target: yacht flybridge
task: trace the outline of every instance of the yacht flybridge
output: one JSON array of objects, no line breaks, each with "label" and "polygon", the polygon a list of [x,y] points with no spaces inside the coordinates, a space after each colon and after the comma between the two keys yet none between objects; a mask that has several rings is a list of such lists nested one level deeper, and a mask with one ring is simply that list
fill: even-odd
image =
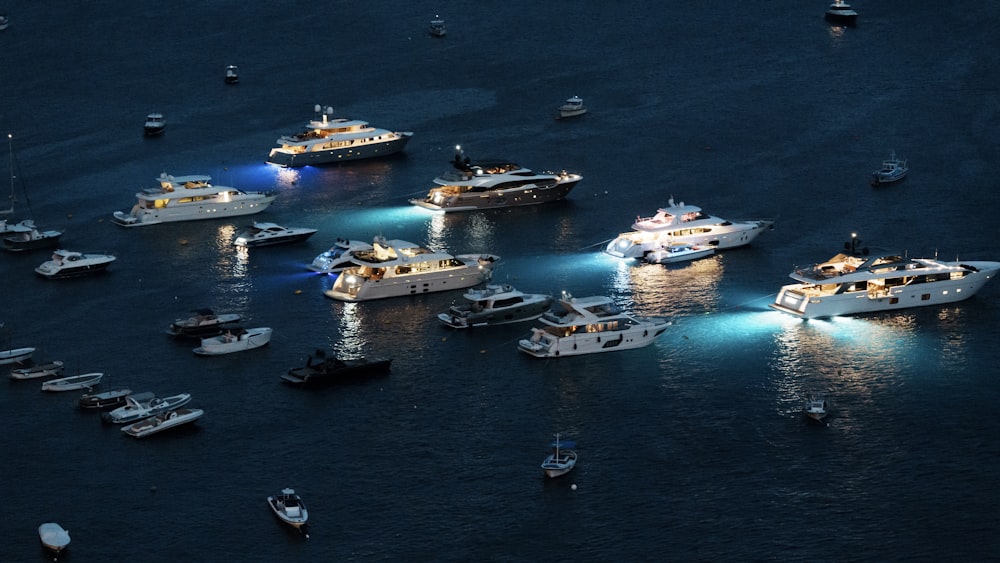
[{"label": "yacht flybridge", "polygon": [[897,310],[911,307],[939,305],[961,301],[970,298],[1000,271],[1000,261],[942,261],[935,258],[909,258],[897,253],[880,253],[854,252],[857,246],[847,242],[848,251],[836,255],[825,262],[805,267],[796,267],[790,275],[797,283],[783,286],[771,308],[801,318],[813,318]]}]

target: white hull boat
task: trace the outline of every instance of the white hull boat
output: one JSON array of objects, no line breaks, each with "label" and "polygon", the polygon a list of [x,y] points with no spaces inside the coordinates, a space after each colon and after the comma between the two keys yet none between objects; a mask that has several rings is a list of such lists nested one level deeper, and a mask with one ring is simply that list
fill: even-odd
[{"label": "white hull boat", "polygon": [[413,132],[395,132],[370,126],[366,121],[332,118],[334,112],[332,107],[323,107],[317,104],[315,108],[316,118],[308,123],[304,132],[280,137],[277,141],[279,147],[271,149],[267,162],[281,166],[290,167],[331,163],[391,155],[402,151],[412,136]]},{"label": "white hull boat", "polygon": [[820,422],[824,420],[828,414],[829,406],[827,400],[820,396],[811,396],[807,398],[804,407],[804,412],[807,417],[813,420]]},{"label": "white hull boat", "polygon": [[949,262],[926,258],[907,258],[897,253],[857,254],[853,252],[837,255],[825,262],[804,267],[796,267],[790,275],[797,283],[783,286],[771,308],[804,319],[900,310],[913,307],[936,306],[962,301],[973,296],[1000,271],[1000,261],[957,261]]},{"label": "white hull boat", "polygon": [[102,272],[106,270],[110,264],[116,260],[115,256],[108,254],[83,253],[61,249],[55,251],[50,260],[39,265],[35,270],[38,275],[50,279],[60,279],[85,275]]},{"label": "white hull boat", "polygon": [[225,69],[224,82],[227,84],[239,84],[239,71],[237,65],[228,65]]},{"label": "white hull boat", "polygon": [[338,238],[331,248],[317,256],[308,267],[312,271],[325,274],[338,273],[347,268],[359,266],[354,257],[356,252],[370,252],[374,249],[371,244],[360,241]]},{"label": "white hull boat", "polygon": [[151,113],[147,115],[144,125],[144,134],[147,136],[155,136],[164,132],[166,125],[166,123],[163,115],[159,113]]},{"label": "white hull boat", "polygon": [[731,221],[706,214],[699,207],[682,203],[676,204],[671,197],[667,207],[659,209],[653,217],[639,217],[632,226],[633,231],[620,234],[606,246],[605,252],[615,257],[640,259],[650,252],[655,251],[671,243],[687,242],[693,245],[712,247],[718,250],[740,247],[749,244],[763,232],[773,227],[773,221],[764,220],[742,221]]},{"label": "white hull boat", "polygon": [[170,410],[177,409],[189,403],[192,397],[187,393],[161,398],[157,398],[154,393],[144,392],[126,396],[125,405],[104,413],[101,417],[107,422],[118,424],[126,424],[141,420]]},{"label": "white hull boat", "polygon": [[621,312],[608,297],[600,296],[577,298],[564,294],[561,304],[563,311],[544,313],[540,319],[544,326],[532,329],[530,338],[519,340],[518,349],[532,356],[543,358],[579,355],[640,348],[651,344],[655,338],[666,330],[670,323],[663,319],[634,317]]},{"label": "white hull boat", "polygon": [[201,339],[201,346],[193,350],[196,355],[220,355],[251,350],[268,344],[272,334],[272,329],[267,327],[245,329],[232,329],[218,336]]},{"label": "white hull boat", "polygon": [[575,442],[569,441],[561,441],[557,433],[556,439],[552,444],[553,451],[545,459],[541,465],[543,471],[547,477],[552,478],[558,477],[569,473],[575,466],[577,461],[578,455],[574,448],[576,447]]},{"label": "white hull boat", "polygon": [[50,380],[43,383],[41,388],[43,391],[60,392],[87,389],[91,389],[99,384],[104,375],[103,373],[91,373]]},{"label": "white hull boat", "polygon": [[645,255],[645,261],[655,264],[668,264],[689,261],[710,256],[715,253],[715,248],[710,246],[700,246],[687,243],[671,243]]},{"label": "white hull boat", "polygon": [[0,365],[3,365],[17,363],[19,364],[31,359],[31,358],[36,348],[30,347],[20,348],[0,351]]},{"label": "white hull boat", "polygon": [[130,212],[115,211],[112,219],[115,224],[125,227],[147,226],[160,223],[224,218],[256,214],[265,210],[274,200],[276,196],[261,192],[245,192],[232,187],[212,185],[210,176],[204,175],[173,176],[163,173],[156,179],[161,187],[146,189],[135,194],[137,201]]},{"label": "white hull boat", "polygon": [[47,549],[57,555],[67,549],[71,541],[69,531],[63,528],[58,523],[44,523],[39,526],[38,531],[41,544]]},{"label": "white hull boat", "polygon": [[438,318],[443,325],[458,329],[506,324],[534,320],[550,309],[553,299],[551,295],[539,294],[526,294],[507,284],[488,284],[483,288],[471,289],[463,295],[467,303],[452,306],[447,313],[439,313]]},{"label": "white hull boat", "polygon": [[893,151],[888,159],[884,160],[881,168],[873,173],[871,184],[874,187],[899,181],[906,177],[908,173],[908,167],[906,159],[899,159]]},{"label": "white hull boat", "polygon": [[468,288],[489,280],[498,257],[490,254],[465,254],[453,256],[444,252],[437,252],[402,240],[386,240],[377,236],[371,252],[355,252],[359,266],[343,270],[336,280],[332,288],[323,293],[329,297],[343,301],[363,301]]},{"label": "white hull boat", "polygon": [[184,408],[182,409],[170,410],[134,423],[128,425],[121,428],[122,433],[137,438],[143,438],[176,427],[194,422],[202,417],[205,412],[201,409],[190,409]]},{"label": "white hull boat", "polygon": [[297,227],[286,227],[269,222],[255,222],[248,230],[238,235],[233,244],[240,247],[256,247],[299,242],[307,239],[317,232],[317,229]]},{"label": "white hull boat", "polygon": [[567,99],[558,109],[558,118],[560,119],[574,117],[582,115],[586,113],[587,109],[581,98],[577,96],[574,96]]},{"label": "white hull boat", "polygon": [[301,528],[307,524],[308,518],[308,511],[301,499],[292,488],[285,488],[277,495],[267,497],[268,504],[275,516],[285,523],[297,529]]},{"label": "white hull boat", "polygon": [[60,374],[64,368],[64,363],[58,360],[21,368],[12,369],[10,373],[10,378],[20,380],[37,379],[54,376]]},{"label": "white hull boat", "polygon": [[563,199],[575,186],[582,179],[581,175],[565,171],[557,172],[536,172],[508,160],[470,160],[459,145],[452,163],[453,167],[433,180],[439,186],[432,188],[423,199],[410,199],[411,204],[433,211],[442,212],[455,212],[534,205]]}]

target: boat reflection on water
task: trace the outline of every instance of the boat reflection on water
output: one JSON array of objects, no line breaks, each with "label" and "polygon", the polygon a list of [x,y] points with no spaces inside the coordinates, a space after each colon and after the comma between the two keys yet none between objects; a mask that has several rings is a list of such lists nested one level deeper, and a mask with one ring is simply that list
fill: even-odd
[{"label": "boat reflection on water", "polygon": [[483,251],[493,248],[497,248],[496,237],[497,225],[493,214],[477,212],[469,214],[456,214],[436,213],[431,216],[426,225],[426,234],[427,246],[431,248],[447,248],[456,244],[454,240],[459,240],[461,248],[468,248],[475,252]]},{"label": "boat reflection on water", "polygon": [[669,317],[695,315],[717,311],[727,305],[720,303],[720,285],[725,269],[723,256],[715,256],[678,265],[665,266],[656,264],[646,264],[623,260],[604,255],[608,260],[616,265],[611,283],[616,295],[630,295],[635,307],[645,315]]},{"label": "boat reflection on water", "polygon": [[330,313],[337,330],[327,336],[329,345],[338,358],[349,359],[364,357],[371,358],[382,357],[391,359],[403,350],[418,350],[426,347],[425,336],[428,319],[432,316],[432,306],[422,299],[385,302],[331,302]]}]

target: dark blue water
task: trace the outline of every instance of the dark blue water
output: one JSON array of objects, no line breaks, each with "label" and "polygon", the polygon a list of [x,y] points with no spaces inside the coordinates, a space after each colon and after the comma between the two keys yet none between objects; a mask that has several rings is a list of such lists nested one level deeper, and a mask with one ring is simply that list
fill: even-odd
[{"label": "dark blue water", "polygon": [[[10,133],[35,221],[64,231],[64,247],[115,252],[120,257],[106,276],[64,282],[38,280],[32,271],[46,254],[0,256],[2,347],[37,346],[41,358],[65,360],[69,373],[100,371],[138,391],[189,392],[206,415],[196,426],[137,442],[75,408],[77,394],[43,395],[37,382],[11,382],[2,393],[0,561],[42,560],[36,527],[56,520],[73,533],[69,561],[572,560],[981,560],[1000,557],[1000,488],[995,347],[1000,336],[1000,286],[993,281],[976,298],[950,307],[802,323],[766,309],[793,266],[828,258],[854,231],[868,244],[903,248],[913,256],[996,260],[1000,106],[995,5],[888,1],[861,5],[858,28],[836,30],[822,21],[825,2],[713,6],[654,3],[301,2],[257,6],[234,2],[137,3],[7,3],[11,26],[0,34],[0,133]],[[673,317],[674,325],[649,348],[543,362],[516,352],[527,325],[463,333],[444,330],[433,318],[457,293],[344,305],[321,295],[333,282],[303,267],[338,237],[370,239],[376,233],[461,252],[495,252],[504,258],[495,276],[528,291],[607,294],[635,313]],[[237,253],[229,244],[248,218],[122,229],[109,222],[161,173],[213,175],[218,183],[281,194],[260,219],[321,230],[305,244]],[[508,157],[533,168],[578,170],[585,178],[565,202],[525,209],[437,217],[406,204],[448,166],[455,143],[475,157]],[[776,218],[778,224],[751,246],[682,266],[628,266],[599,254],[601,244],[672,196],[727,218]],[[281,170],[262,163],[277,136],[304,125],[317,102],[383,127],[416,132],[403,156],[342,166]],[[204,359],[162,334],[172,319],[203,306],[245,314],[249,324],[275,330],[270,347],[239,355]],[[313,393],[283,386],[277,377],[316,348],[394,359],[391,376]],[[299,490],[312,512],[308,541],[276,522],[263,499],[286,485]],[[577,441],[581,463],[567,478],[546,482],[538,468],[556,432]],[[867,178],[892,149],[909,159],[912,176],[900,184],[872,191]],[[809,391],[827,393],[836,409],[825,425],[806,424],[799,411]],[[571,95],[581,95],[592,111],[580,120],[555,121],[554,108]],[[143,139],[142,122],[150,111],[164,112],[169,126],[161,138]],[[449,23],[446,39],[427,37],[427,22],[438,13]],[[222,84],[227,63],[242,69],[238,87]]]}]

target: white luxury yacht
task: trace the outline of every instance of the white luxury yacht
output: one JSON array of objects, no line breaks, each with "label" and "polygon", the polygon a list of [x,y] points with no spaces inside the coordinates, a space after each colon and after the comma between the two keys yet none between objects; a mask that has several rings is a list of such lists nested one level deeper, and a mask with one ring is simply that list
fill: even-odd
[{"label": "white luxury yacht", "polygon": [[331,289],[323,293],[329,297],[343,301],[361,301],[466,288],[491,279],[493,267],[500,257],[489,254],[466,254],[453,256],[444,252],[437,252],[403,240],[387,240],[381,237],[375,237],[372,251],[354,251],[354,259],[360,265],[342,270]]},{"label": "white luxury yacht", "polygon": [[734,248],[748,244],[754,240],[759,234],[773,226],[773,221],[765,220],[741,221],[731,221],[706,214],[698,207],[682,203],[676,204],[671,197],[667,207],[658,209],[656,215],[649,217],[639,217],[632,226],[633,231],[620,234],[607,245],[605,252],[616,257],[641,259],[647,254],[675,242],[682,242],[700,246],[708,246],[718,249]]},{"label": "white luxury yacht", "polygon": [[315,108],[316,118],[309,122],[305,131],[297,134],[281,136],[277,141],[280,146],[271,150],[267,162],[273,164],[290,167],[354,160],[389,155],[402,151],[412,136],[413,132],[395,132],[370,126],[366,121],[332,118],[334,109],[317,104]]},{"label": "white luxury yacht", "polygon": [[848,242],[848,252],[839,254],[825,262],[805,267],[796,267],[790,275],[797,283],[783,286],[771,308],[801,318],[812,318],[897,310],[911,307],[939,305],[964,300],[971,297],[1000,270],[1000,261],[962,261],[946,262],[928,258],[908,258],[897,253],[857,253]]},{"label": "white luxury yacht", "polygon": [[565,172],[536,172],[507,160],[489,160],[473,161],[466,157],[461,147],[457,146],[452,169],[447,170],[433,181],[441,187],[432,188],[423,199],[411,199],[409,203],[434,211],[451,212],[510,207],[539,204],[564,198],[583,177],[578,174]]},{"label": "white luxury yacht", "polygon": [[533,329],[530,338],[520,340],[518,346],[521,351],[536,357],[555,357],[640,348],[649,344],[671,324],[662,318],[638,318],[621,312],[607,296],[598,296],[575,298],[564,292],[560,304],[564,311],[544,313],[540,319],[545,326]]},{"label": "white luxury yacht", "polygon": [[113,222],[124,227],[142,226],[170,222],[220,218],[255,214],[265,210],[277,196],[261,192],[244,192],[235,188],[211,185],[211,177],[206,175],[172,176],[163,172],[157,180],[161,187],[145,189],[136,194],[137,202],[129,213],[118,211],[113,214]]}]

